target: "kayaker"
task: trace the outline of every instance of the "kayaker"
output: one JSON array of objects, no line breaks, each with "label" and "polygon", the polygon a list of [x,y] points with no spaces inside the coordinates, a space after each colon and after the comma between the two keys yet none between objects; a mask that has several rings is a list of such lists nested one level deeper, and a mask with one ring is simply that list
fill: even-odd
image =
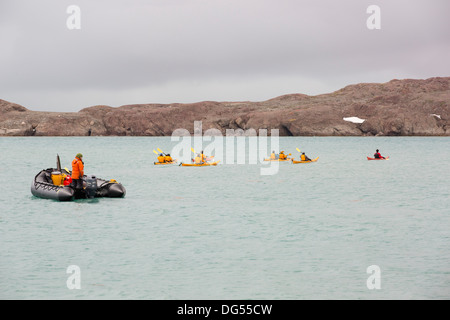
[{"label": "kayaker", "polygon": [[73,185],[75,189],[80,190],[83,188],[83,181],[82,179],[84,175],[84,162],[82,161],[83,155],[80,153],[78,153],[75,158],[72,162],[72,176],[71,174],[72,181],[72,185]]},{"label": "kayaker", "polygon": [[200,154],[197,154],[197,155],[194,160],[194,163],[197,164],[201,164],[202,162]]},{"label": "kayaker", "polygon": [[165,158],[165,162],[168,163],[174,162],[173,161],[173,160],[171,156],[169,155],[171,154],[165,154],[167,155],[163,158]]},{"label": "kayaker", "polygon": [[380,151],[379,153],[379,149],[376,149],[376,153],[374,154],[374,158],[379,159],[385,159],[385,157],[381,156]]},{"label": "kayaker", "polygon": [[202,165],[204,163],[206,163],[206,158],[207,158],[204,154],[202,149],[201,153],[200,157],[201,155],[201,161]]},{"label": "kayaker", "polygon": [[311,159],[310,158],[306,156],[305,152],[303,152],[301,156],[301,161],[310,161]]},{"label": "kayaker", "polygon": [[161,152],[157,158],[159,163],[164,163],[165,161],[165,157]]},{"label": "kayaker", "polygon": [[275,151],[272,151],[271,158],[270,156],[271,160],[276,160],[276,156]]},{"label": "kayaker", "polygon": [[287,159],[287,155],[283,153],[285,152],[283,151],[281,151],[279,157],[280,160],[284,160]]}]

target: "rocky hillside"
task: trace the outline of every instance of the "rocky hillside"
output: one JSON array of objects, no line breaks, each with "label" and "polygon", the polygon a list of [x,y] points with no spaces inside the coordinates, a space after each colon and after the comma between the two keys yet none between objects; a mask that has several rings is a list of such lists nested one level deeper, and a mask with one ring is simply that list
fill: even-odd
[{"label": "rocky hillside", "polygon": [[[189,104],[147,104],[127,105],[116,108],[105,106],[93,106],[75,113],[35,112],[16,104],[0,100],[0,136],[85,136],[89,135],[104,136],[108,135],[149,136],[170,136],[175,129],[184,128],[193,134],[195,121],[202,121],[203,132],[211,128],[219,129],[225,136],[226,129],[279,129],[282,136],[367,136],[374,135],[397,136],[450,136],[450,77],[421,80],[393,80],[384,84],[370,83],[351,85],[332,93],[314,96],[299,94],[286,95],[262,102],[216,102],[208,101]],[[359,123],[343,120],[354,116],[360,119]]]}]

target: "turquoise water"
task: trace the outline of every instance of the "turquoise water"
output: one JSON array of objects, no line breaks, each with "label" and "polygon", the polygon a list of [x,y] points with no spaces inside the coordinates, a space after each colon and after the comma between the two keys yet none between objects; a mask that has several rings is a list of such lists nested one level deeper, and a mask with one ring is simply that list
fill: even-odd
[{"label": "turquoise water", "polygon": [[[280,147],[298,157],[297,146],[311,157],[320,156],[318,163],[296,165],[281,163],[277,175],[261,175],[261,163],[198,168],[153,166],[155,148],[170,150],[177,144],[168,138],[120,137],[34,138],[0,138],[0,164],[0,299],[446,299],[450,298],[450,239],[449,180],[450,138],[349,138],[290,137],[280,139]],[[87,174],[119,180],[127,189],[127,198],[83,200],[67,203],[35,198],[30,193],[31,179],[42,169],[55,166],[56,153],[60,153],[63,167],[68,166],[77,152],[83,153]],[[365,270],[372,265],[380,266],[381,289],[369,290],[366,284],[369,275]],[[65,272],[70,265],[79,265],[81,289],[68,289],[66,282],[71,274]],[[392,158],[388,161],[366,161],[376,148]]]}]

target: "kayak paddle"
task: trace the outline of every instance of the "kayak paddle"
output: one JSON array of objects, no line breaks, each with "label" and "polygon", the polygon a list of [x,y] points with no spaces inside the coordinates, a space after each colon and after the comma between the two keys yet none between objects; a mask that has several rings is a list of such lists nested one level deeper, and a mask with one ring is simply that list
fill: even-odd
[{"label": "kayak paddle", "polygon": [[161,149],[157,148],[158,151],[163,154],[166,155]]}]

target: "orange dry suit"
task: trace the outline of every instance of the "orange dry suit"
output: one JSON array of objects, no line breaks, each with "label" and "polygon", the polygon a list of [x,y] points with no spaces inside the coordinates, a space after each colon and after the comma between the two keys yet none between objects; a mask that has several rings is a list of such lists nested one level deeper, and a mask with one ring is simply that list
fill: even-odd
[{"label": "orange dry suit", "polygon": [[81,159],[77,157],[72,161],[72,179],[77,180],[77,179],[81,179],[84,175],[84,165]]}]

